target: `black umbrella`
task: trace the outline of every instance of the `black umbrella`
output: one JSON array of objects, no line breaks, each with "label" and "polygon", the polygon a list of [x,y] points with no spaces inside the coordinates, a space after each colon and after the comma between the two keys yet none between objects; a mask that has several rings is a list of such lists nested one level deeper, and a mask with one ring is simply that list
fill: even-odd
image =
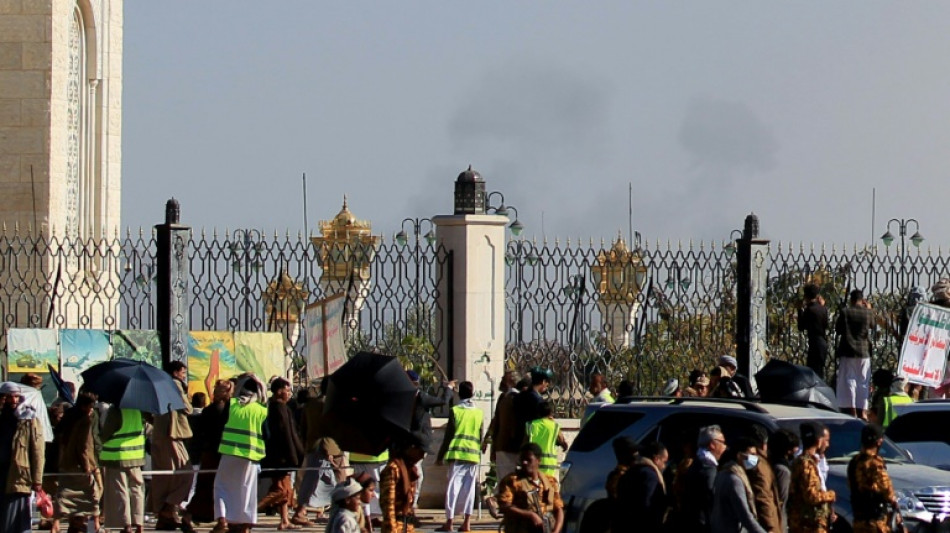
[{"label": "black umbrella", "polygon": [[172,377],[165,372],[144,362],[127,359],[116,359],[95,365],[81,373],[86,388],[91,392],[96,393],[101,401],[118,405],[123,408],[135,409],[155,414],[163,414],[173,410],[184,409],[185,405],[180,392]]},{"label": "black umbrella", "polygon": [[837,410],[835,393],[813,370],[805,366],[790,363],[772,358],[755,376],[760,398],[764,401],[813,403],[825,406]]},{"label": "black umbrella", "polygon": [[76,403],[72,392],[68,387],[60,374],[53,366],[48,364],[48,368],[50,376],[57,390],[60,397],[67,402],[72,404]]},{"label": "black umbrella", "polygon": [[372,455],[377,455],[386,449],[391,441],[409,435],[416,389],[395,357],[365,352],[359,352],[329,376],[325,409],[330,434],[344,450]]}]

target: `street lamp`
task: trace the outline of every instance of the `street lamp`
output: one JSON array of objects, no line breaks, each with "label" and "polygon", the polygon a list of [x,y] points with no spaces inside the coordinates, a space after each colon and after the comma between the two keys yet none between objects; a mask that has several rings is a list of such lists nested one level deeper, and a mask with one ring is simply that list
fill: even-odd
[{"label": "street lamp", "polygon": [[900,240],[900,246],[899,255],[901,267],[901,282],[906,285],[904,277],[905,272],[905,261],[907,253],[905,238],[907,234],[909,225],[913,222],[915,231],[910,238],[911,243],[916,247],[919,247],[921,243],[925,240],[919,231],[919,223],[915,218],[905,219],[891,218],[887,224],[887,232],[880,237],[887,248],[896,240],[890,230],[892,223],[897,223]]},{"label": "street lamp", "polygon": [[725,245],[724,249],[729,257],[734,256],[737,250],[736,242],[743,238],[743,232],[737,229],[731,231],[728,244]]},{"label": "street lamp", "polygon": [[[416,328],[416,337],[421,336],[421,330],[422,312],[420,306],[420,236],[423,237],[430,247],[435,243],[436,239],[434,231],[434,224],[432,220],[428,218],[405,218],[401,223],[401,229],[395,236],[395,240],[402,248],[408,244],[409,237],[406,231],[407,224],[409,224],[414,238],[414,253],[415,275],[413,282],[414,300],[414,307]],[[428,226],[428,231],[422,236],[423,224]]]},{"label": "street lamp", "polygon": [[573,275],[568,277],[568,285],[561,289],[563,294],[572,300],[573,318],[571,324],[569,335],[571,339],[572,349],[575,353],[579,350],[583,333],[584,320],[583,313],[581,313],[581,306],[583,299],[587,292],[586,285],[586,279],[584,275]]},{"label": "street lamp", "polygon": [[[506,217],[510,219],[510,212],[514,210],[515,216],[515,220],[508,226],[515,238],[520,236],[523,231],[524,227],[520,222],[517,208],[511,205],[506,205],[503,193],[499,191],[494,191],[486,194],[486,212]],[[491,199],[496,196],[500,199],[499,205],[491,205]]]},{"label": "street lamp", "polygon": [[233,270],[237,275],[242,272],[244,304],[244,331],[250,331],[250,281],[251,271],[257,273],[261,267],[260,257],[263,246],[262,242],[263,236],[260,231],[253,229],[239,229],[232,232],[230,245],[231,265]]}]

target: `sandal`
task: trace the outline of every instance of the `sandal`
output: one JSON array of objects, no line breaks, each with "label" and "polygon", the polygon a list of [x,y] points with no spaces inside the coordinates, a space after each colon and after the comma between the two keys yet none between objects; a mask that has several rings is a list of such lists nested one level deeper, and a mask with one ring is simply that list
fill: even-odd
[{"label": "sandal", "polygon": [[278,525],[278,529],[279,531],[290,530],[299,530],[303,528],[299,525],[291,523],[290,525],[284,526]]},{"label": "sandal", "polygon": [[310,520],[306,518],[302,518],[292,517],[290,520],[291,524],[304,527],[313,527],[314,523],[310,521]]}]

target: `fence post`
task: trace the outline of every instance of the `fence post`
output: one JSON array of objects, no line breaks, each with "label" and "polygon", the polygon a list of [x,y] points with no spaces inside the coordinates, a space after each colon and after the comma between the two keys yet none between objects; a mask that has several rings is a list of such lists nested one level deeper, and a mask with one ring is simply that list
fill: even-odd
[{"label": "fence post", "polygon": [[166,365],[173,361],[181,361],[187,365],[187,338],[190,325],[190,313],[189,260],[188,249],[190,242],[191,228],[180,224],[180,206],[178,201],[173,198],[166,202],[165,222],[155,226],[157,246],[156,260],[157,270],[156,286],[157,290],[157,312],[156,322],[162,349],[162,364]]},{"label": "fence post", "polygon": [[753,213],[746,217],[741,238],[737,240],[737,301],[735,335],[738,372],[748,377],[755,390],[754,374],[764,366],[767,349],[767,329],[768,313],[767,304],[768,272],[770,265],[769,240],[759,238],[759,218]]}]

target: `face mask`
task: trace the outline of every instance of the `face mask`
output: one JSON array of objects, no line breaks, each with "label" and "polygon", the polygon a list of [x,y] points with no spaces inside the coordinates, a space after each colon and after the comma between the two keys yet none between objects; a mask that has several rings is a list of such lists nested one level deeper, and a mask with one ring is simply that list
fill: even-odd
[{"label": "face mask", "polygon": [[751,455],[746,457],[744,461],[744,465],[745,469],[749,470],[753,469],[757,466],[759,457],[756,455]]}]

